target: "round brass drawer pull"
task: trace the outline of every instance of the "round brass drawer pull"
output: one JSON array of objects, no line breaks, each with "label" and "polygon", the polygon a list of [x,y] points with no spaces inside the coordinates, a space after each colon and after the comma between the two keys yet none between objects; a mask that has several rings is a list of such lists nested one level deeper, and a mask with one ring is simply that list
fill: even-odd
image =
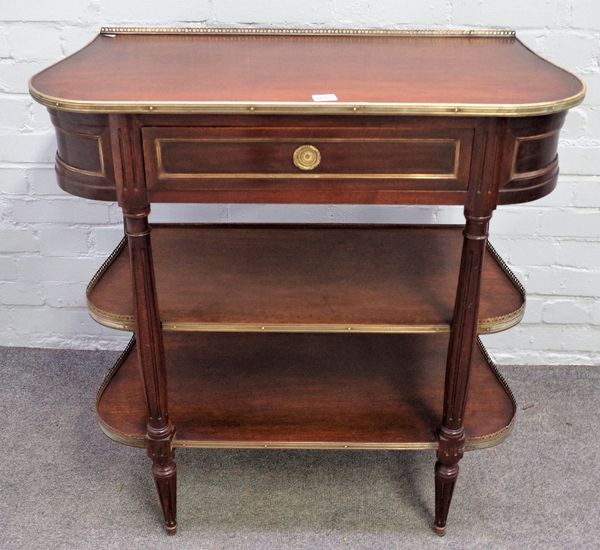
[{"label": "round brass drawer pull", "polygon": [[318,149],[311,145],[301,145],[294,151],[293,158],[293,162],[296,167],[301,170],[314,170],[320,163],[321,159],[321,155]]}]

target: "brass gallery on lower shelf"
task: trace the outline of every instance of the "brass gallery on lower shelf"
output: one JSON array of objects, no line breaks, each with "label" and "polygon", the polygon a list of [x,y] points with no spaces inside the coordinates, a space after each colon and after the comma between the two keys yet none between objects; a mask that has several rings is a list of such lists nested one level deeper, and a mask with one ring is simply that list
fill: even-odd
[{"label": "brass gallery on lower shelf", "polygon": [[[352,450],[436,450],[439,446],[437,441],[433,442],[375,443],[363,442],[359,443],[343,442],[315,442],[303,441],[299,442],[275,441],[250,442],[246,441],[199,441],[179,440],[176,433],[173,442],[173,448],[248,448],[293,449]],[[513,414],[509,424],[496,432],[482,436],[468,438],[465,443],[465,451],[492,447],[504,441],[512,431],[517,414]],[[136,437],[125,434],[110,426],[97,413],[96,418],[103,432],[112,440],[130,446],[142,448],[146,445],[144,437]],[[113,366],[106,375],[96,395],[96,405],[97,409],[105,391],[135,346],[135,336],[130,341]],[[516,412],[516,402],[512,391],[499,371],[479,338],[477,344],[495,377],[500,383],[508,395]]]}]

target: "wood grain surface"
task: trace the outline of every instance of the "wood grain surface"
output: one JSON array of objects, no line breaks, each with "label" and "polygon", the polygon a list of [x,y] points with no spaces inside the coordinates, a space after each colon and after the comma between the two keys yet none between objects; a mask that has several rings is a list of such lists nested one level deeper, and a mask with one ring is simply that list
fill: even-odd
[{"label": "wood grain surface", "polygon": [[[225,104],[233,102],[252,103],[270,102],[287,103],[310,103],[314,94],[335,94],[339,102],[359,104],[373,103],[482,105],[497,104],[512,106],[561,101],[581,93],[584,87],[577,78],[537,56],[515,38],[482,37],[372,36],[351,37],[327,36],[100,35],[90,44],[72,56],[35,76],[30,84],[34,94],[93,104],[121,104],[126,111],[126,104],[187,104],[197,102]],[[328,104],[321,104],[325,112]]]},{"label": "wood grain surface", "polygon": [[[320,325],[371,325],[424,327],[430,330],[449,330],[458,278],[462,240],[462,226],[220,225],[153,225],[152,236],[158,300],[162,324],[172,331],[174,323],[182,330],[193,323],[267,325],[272,324],[313,325],[315,330]],[[129,317],[132,328],[134,313],[128,250],[124,248],[89,293],[89,304],[115,320]],[[523,304],[525,298],[489,252],[485,264],[480,322],[481,331],[495,324],[493,331],[508,328],[492,318],[513,315]]]},{"label": "wood grain surface", "polygon": [[[333,446],[374,444],[374,448],[394,445],[418,444],[435,449],[443,402],[445,359],[449,335],[273,334],[164,333],[170,414],[176,428],[174,446],[230,446],[291,444],[300,447],[316,442]],[[142,446],[146,428],[146,406],[134,349],[114,375],[98,401],[98,415],[105,429],[123,442]],[[508,391],[489,366],[478,348],[473,356],[470,394],[465,423],[468,445],[495,433],[489,445],[503,439],[497,432],[507,429],[514,414],[514,404]]]}]

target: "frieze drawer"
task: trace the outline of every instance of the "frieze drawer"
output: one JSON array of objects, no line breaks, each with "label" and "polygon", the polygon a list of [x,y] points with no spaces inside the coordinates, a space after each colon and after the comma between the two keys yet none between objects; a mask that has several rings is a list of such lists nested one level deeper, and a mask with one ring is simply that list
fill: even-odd
[{"label": "frieze drawer", "polygon": [[359,202],[376,194],[412,191],[465,191],[467,187],[473,137],[473,129],[455,128],[434,132],[399,129],[372,130],[363,128],[286,128],[254,127],[250,128],[220,127],[145,127],[142,131],[146,174],[149,192],[155,200],[167,200],[183,192],[199,194],[198,200],[209,202],[224,200],[250,202],[261,199],[267,194],[276,202],[297,202],[298,193],[311,196],[311,202]]}]

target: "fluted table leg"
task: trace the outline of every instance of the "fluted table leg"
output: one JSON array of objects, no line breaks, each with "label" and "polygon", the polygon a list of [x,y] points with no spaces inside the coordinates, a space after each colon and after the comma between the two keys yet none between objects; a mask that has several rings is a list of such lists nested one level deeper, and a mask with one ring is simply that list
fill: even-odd
[{"label": "fluted table leg", "polygon": [[172,446],[174,428],[169,419],[168,413],[167,390],[164,350],[156,294],[150,237],[150,229],[147,218],[148,210],[124,213],[125,229],[129,245],[132,276],[136,307],[136,333],[137,347],[148,408],[147,434],[146,443],[148,455],[153,460],[153,472],[165,520],[165,527],[168,533],[173,534],[176,530],[176,468]]},{"label": "fluted table leg", "polygon": [[479,217],[466,214],[463,247],[458,285],[447,359],[444,401],[442,423],[438,435],[439,444],[435,469],[435,481],[436,497],[434,530],[439,536],[445,533],[448,512],[459,470],[458,464],[463,455],[465,439],[464,428],[464,417],[472,351],[476,335],[480,285],[487,240],[488,226],[491,215]]}]

